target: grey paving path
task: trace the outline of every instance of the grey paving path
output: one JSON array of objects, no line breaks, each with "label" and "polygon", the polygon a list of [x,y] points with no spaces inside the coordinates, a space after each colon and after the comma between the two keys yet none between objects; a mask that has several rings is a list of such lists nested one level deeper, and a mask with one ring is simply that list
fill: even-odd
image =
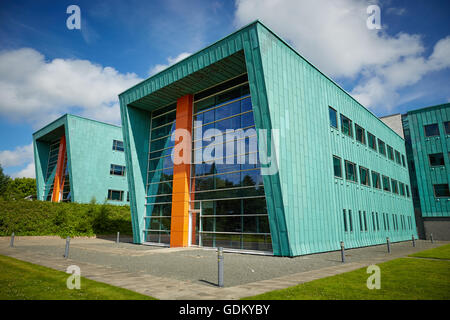
[{"label": "grey paving path", "polygon": [[432,244],[428,241],[417,241],[414,249],[410,242],[395,243],[391,245],[392,253],[387,254],[385,245],[346,250],[346,264],[340,263],[340,252],[331,252],[293,258],[285,258],[232,253],[225,253],[225,288],[217,288],[217,260],[215,251],[196,248],[168,248],[136,245],[129,243],[116,244],[112,241],[103,239],[81,238],[71,240],[70,259],[63,259],[65,240],[55,237],[16,237],[15,248],[9,248],[9,237],[2,237],[0,241],[0,254],[6,255],[55,269],[65,271],[68,266],[74,264],[80,267],[82,276],[94,280],[125,288],[161,299],[237,299],[258,294],[341,273],[404,256],[416,252],[441,245],[450,242],[436,242]]}]

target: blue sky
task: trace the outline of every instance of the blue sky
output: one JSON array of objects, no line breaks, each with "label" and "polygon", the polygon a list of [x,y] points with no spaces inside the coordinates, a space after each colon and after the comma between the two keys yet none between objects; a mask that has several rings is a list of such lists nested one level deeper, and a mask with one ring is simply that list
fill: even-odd
[{"label": "blue sky", "polygon": [[[219,0],[109,1],[35,1],[5,0],[0,3],[0,162],[7,173],[13,176],[32,176],[34,171],[31,144],[33,131],[67,112],[119,124],[117,94],[153,73],[223,37],[249,22],[259,19],[285,39],[305,57],[376,114],[381,116],[450,101],[450,25],[448,18],[450,3],[446,0],[421,1],[417,0],[364,1],[350,0],[335,1],[289,0],[253,0],[223,1]],[[364,9],[370,4],[377,4],[381,9],[382,30],[368,30],[364,23],[368,16]],[[66,26],[66,8],[74,3],[81,8],[81,30],[69,30]]]}]

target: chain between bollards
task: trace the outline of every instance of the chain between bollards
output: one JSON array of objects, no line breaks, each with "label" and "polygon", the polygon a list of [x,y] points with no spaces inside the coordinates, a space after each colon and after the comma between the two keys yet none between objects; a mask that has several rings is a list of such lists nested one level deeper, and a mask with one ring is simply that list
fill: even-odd
[{"label": "chain between bollards", "polygon": [[15,233],[13,232],[12,231],[10,243],[10,247],[14,247],[14,245]]},{"label": "chain between bollards", "polygon": [[342,263],[345,263],[345,246],[343,241],[340,242],[341,250],[341,259]]},{"label": "chain between bollards", "polygon": [[224,263],[223,248],[221,247],[219,247],[217,251],[218,253],[218,285],[219,287],[223,287],[224,285],[224,274],[223,276],[224,270]]},{"label": "chain between bollards", "polygon": [[412,237],[412,244],[414,248],[416,245],[415,238],[413,234]]},{"label": "chain between bollards", "polygon": [[120,242],[120,232],[117,232],[117,234],[116,243],[119,244]]},{"label": "chain between bollards", "polygon": [[434,234],[430,233],[430,237],[431,243],[434,243],[433,235]]},{"label": "chain between bollards", "polygon": [[390,253],[391,253],[390,246],[390,241],[389,237],[386,238],[387,244],[387,252]]},{"label": "chain between bollards", "polygon": [[66,243],[64,257],[65,258],[67,259],[69,255],[69,249],[70,241],[70,237],[69,235],[66,239]]}]

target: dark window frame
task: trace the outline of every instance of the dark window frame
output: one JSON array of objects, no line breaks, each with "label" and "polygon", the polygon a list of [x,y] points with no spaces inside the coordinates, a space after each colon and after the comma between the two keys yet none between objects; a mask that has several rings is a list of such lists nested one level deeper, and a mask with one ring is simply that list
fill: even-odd
[{"label": "dark window frame", "polygon": [[[445,166],[445,163],[444,154],[445,153],[442,152],[438,153],[428,154],[428,159],[430,167],[440,167]],[[438,154],[442,155],[442,162],[443,162],[442,164],[434,165],[432,164],[431,157],[429,156],[440,155]]]},{"label": "dark window frame", "polygon": [[[377,140],[376,136],[371,133],[368,130],[367,132],[367,140],[369,148],[370,148],[375,151],[377,152],[378,151],[377,144]],[[374,146],[370,144],[370,140],[372,140],[368,137],[373,137]]]},{"label": "dark window frame", "polygon": [[[361,166],[359,166],[359,176],[360,184],[363,185],[371,187],[370,174],[370,170],[368,168]],[[366,173],[367,183],[365,184],[363,184],[362,178],[361,171],[365,171]]]},{"label": "dark window frame", "polygon": [[[423,126],[424,130],[424,135],[426,138],[435,137],[439,136],[440,134],[439,126],[438,123],[433,123],[431,124],[425,125]],[[432,127],[434,127],[434,125],[437,129],[437,134],[428,135],[427,132],[427,128]]]},{"label": "dark window frame", "polygon": [[[366,145],[366,130],[362,127],[355,123],[355,137],[356,141],[364,145]],[[361,129],[362,133],[362,140],[361,142],[358,138],[358,129]]]},{"label": "dark window frame", "polygon": [[[390,179],[391,180],[388,176],[382,175],[382,185],[383,191],[390,192],[391,192],[391,183]],[[388,190],[385,189],[384,178],[387,178],[388,184],[387,182]]]},{"label": "dark window frame", "polygon": [[[329,105],[329,116],[330,126],[334,128],[339,130],[338,125],[339,127],[338,122],[338,113],[336,109],[335,109],[330,106]],[[331,113],[330,111],[334,111],[335,113],[335,118],[336,126],[333,125],[331,119]]]},{"label": "dark window frame", "polygon": [[394,161],[395,163],[394,148],[392,146],[388,145],[386,145],[388,159]]},{"label": "dark window frame", "polygon": [[[337,156],[333,155],[333,174],[335,178],[338,178],[343,179],[342,161],[342,160],[343,159]],[[336,176],[335,168],[334,163],[334,159],[338,159],[339,161],[340,167],[340,171],[341,175],[340,176]]]},{"label": "dark window frame", "polygon": [[[378,151],[379,153],[386,157],[387,157],[386,143],[382,140],[378,138],[377,137]],[[380,146],[381,145],[384,147],[380,148]]]},{"label": "dark window frame", "polygon": [[[433,189],[433,193],[435,198],[450,198],[450,188],[448,182],[447,184],[443,183],[445,184],[434,184],[432,185]],[[438,196],[436,193],[436,186],[445,186],[443,185],[447,185],[447,189],[448,191],[447,195],[442,196]]]},{"label": "dark window frame", "polygon": [[[110,175],[119,176],[125,176],[126,174],[126,167],[123,165],[111,164],[110,167]],[[116,167],[120,167],[121,168],[120,172],[122,172],[119,174],[114,173],[116,172],[115,169]]]},{"label": "dark window frame", "polygon": [[[358,183],[358,178],[357,167],[356,163],[352,162],[348,160],[345,160],[344,165],[345,163],[345,180],[348,181],[355,183]],[[348,178],[347,163],[352,164],[354,167],[354,172],[355,180],[352,180]]]},{"label": "dark window frame", "polygon": [[443,122],[444,131],[446,135],[450,135],[450,121],[447,121]]},{"label": "dark window frame", "polygon": [[[372,178],[372,185],[374,188],[382,190],[383,189],[382,186],[382,179],[380,173],[377,172],[372,170],[371,172]],[[377,187],[374,183],[373,175],[375,174],[378,178],[377,181],[379,182],[379,186]]]},{"label": "dark window frame", "polygon": [[[123,141],[119,140],[118,140],[113,139],[113,143],[112,150],[115,151],[124,152],[124,146]],[[119,147],[120,143],[123,146]]]},{"label": "dark window frame", "polygon": [[[344,134],[349,137],[354,138],[353,129],[353,124],[352,120],[345,116],[346,115],[340,114],[341,124],[341,132]],[[344,120],[348,120],[349,124],[348,127],[350,132],[348,133],[344,131],[345,125],[344,127],[343,122]]]},{"label": "dark window frame", "polygon": [[[107,200],[111,201],[115,201],[122,202],[123,200],[123,195],[124,191],[122,190],[120,190],[108,189],[108,195]],[[121,199],[117,200],[119,199],[113,199],[112,195],[113,193],[114,192],[119,192],[120,196],[119,198]]]}]

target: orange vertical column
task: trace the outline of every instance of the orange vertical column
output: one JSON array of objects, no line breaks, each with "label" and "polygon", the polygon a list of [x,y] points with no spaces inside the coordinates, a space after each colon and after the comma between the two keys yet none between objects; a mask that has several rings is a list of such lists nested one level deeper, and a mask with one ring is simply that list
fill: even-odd
[{"label": "orange vertical column", "polygon": [[176,117],[176,129],[183,129],[189,134],[189,138],[183,137],[177,142],[177,146],[181,143],[186,154],[179,154],[186,160],[179,164],[174,164],[173,175],[172,208],[171,217],[171,230],[170,247],[182,247],[188,245],[189,225],[189,196],[191,152],[192,143],[191,141],[192,125],[193,103],[193,95],[185,95],[177,100]]},{"label": "orange vertical column", "polygon": [[63,135],[60,140],[60,142],[58,154],[58,158],[57,162],[56,171],[54,179],[54,184],[52,196],[52,202],[59,202],[61,199],[61,190],[62,182],[64,175],[64,163],[66,151],[66,143],[65,136]]}]

